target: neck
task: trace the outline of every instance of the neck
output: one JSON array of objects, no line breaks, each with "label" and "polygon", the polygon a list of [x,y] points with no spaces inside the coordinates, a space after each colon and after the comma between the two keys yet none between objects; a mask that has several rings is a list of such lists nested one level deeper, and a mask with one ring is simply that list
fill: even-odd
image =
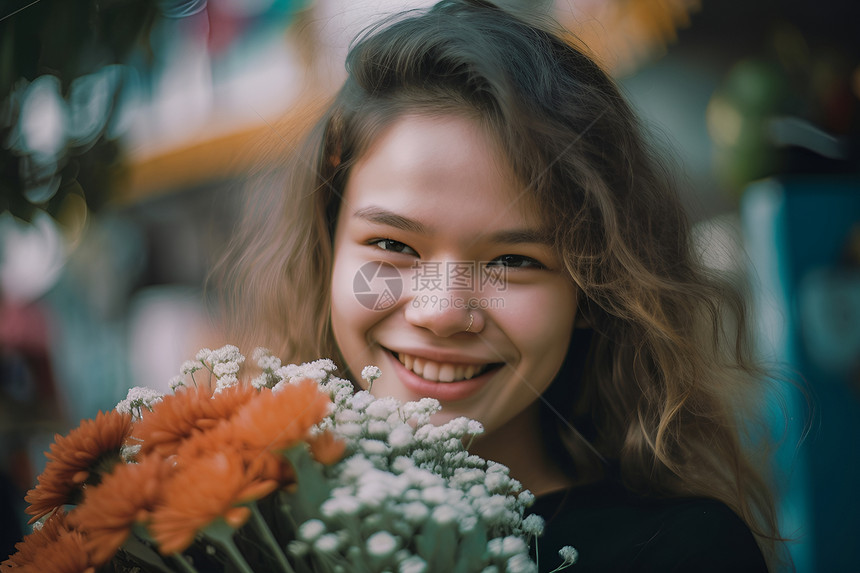
[{"label": "neck", "polygon": [[521,482],[523,486],[537,496],[572,486],[574,481],[563,472],[547,450],[541,435],[539,419],[539,404],[535,403],[503,426],[476,440],[470,449],[472,453],[482,457],[505,465],[510,468],[512,476]]}]

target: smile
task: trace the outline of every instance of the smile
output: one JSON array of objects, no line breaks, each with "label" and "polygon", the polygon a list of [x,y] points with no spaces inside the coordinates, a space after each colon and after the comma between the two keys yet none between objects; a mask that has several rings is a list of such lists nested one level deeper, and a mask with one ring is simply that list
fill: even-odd
[{"label": "smile", "polygon": [[501,363],[471,364],[457,364],[442,362],[438,362],[425,358],[392,351],[392,353],[405,368],[428,381],[448,383],[467,380],[480,375],[495,367],[500,367]]}]

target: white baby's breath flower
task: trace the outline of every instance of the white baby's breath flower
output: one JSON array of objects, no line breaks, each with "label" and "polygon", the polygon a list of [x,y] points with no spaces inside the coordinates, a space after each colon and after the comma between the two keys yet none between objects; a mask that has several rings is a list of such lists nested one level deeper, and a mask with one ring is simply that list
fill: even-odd
[{"label": "white baby's breath flower", "polygon": [[381,376],[381,372],[379,368],[375,366],[365,366],[361,372],[361,378],[365,380],[370,386],[377,379]]},{"label": "white baby's breath flower", "polygon": [[398,410],[399,404],[396,399],[389,397],[382,398],[378,398],[366,406],[366,411],[368,415],[379,420],[387,420],[390,415]]},{"label": "white baby's breath flower", "polygon": [[506,475],[508,475],[510,471],[508,467],[502,464],[495,462],[489,461],[487,465],[486,471],[489,473],[493,472],[494,473],[500,473]]},{"label": "white baby's breath flower", "polygon": [[370,404],[374,403],[375,399],[368,391],[359,391],[353,395],[350,401],[350,407],[357,412],[363,412]]},{"label": "white baby's breath flower", "polygon": [[391,448],[384,441],[373,439],[363,439],[359,441],[359,446],[365,454],[374,455],[386,455]]},{"label": "white baby's breath flower", "polygon": [[269,381],[269,377],[265,374],[256,377],[252,379],[250,383],[253,388],[260,390],[268,387]]},{"label": "white baby's breath flower", "polygon": [[479,456],[475,455],[470,455],[465,458],[464,462],[464,466],[471,467],[479,467],[483,468],[485,465],[484,459]]},{"label": "white baby's breath flower", "polygon": [[334,362],[330,359],[326,358],[322,358],[307,364],[315,369],[318,369],[328,373],[332,373],[336,371],[337,367]]},{"label": "white baby's breath flower", "polygon": [[400,424],[393,429],[392,429],[388,437],[389,444],[394,448],[407,448],[413,441],[413,428],[407,424]]},{"label": "white baby's breath flower", "polygon": [[320,553],[327,554],[335,553],[339,548],[341,544],[341,541],[338,535],[331,533],[327,533],[320,536],[313,544],[313,548]]},{"label": "white baby's breath flower", "polygon": [[467,533],[471,531],[479,525],[479,521],[476,515],[472,514],[461,516],[458,520],[458,528],[461,533]]},{"label": "white baby's breath flower", "polygon": [[483,434],[484,430],[483,425],[479,422],[475,420],[469,420],[467,427],[467,433],[473,435],[478,435]]},{"label": "white baby's breath flower", "polygon": [[221,392],[228,388],[238,384],[238,377],[234,374],[226,374],[219,378],[216,387],[215,392],[216,394]]},{"label": "white baby's breath flower", "polygon": [[452,483],[464,489],[468,487],[471,492],[471,487],[473,484],[485,490],[480,484],[483,480],[485,475],[483,471],[473,468],[457,468],[454,472],[454,474],[451,479]]},{"label": "white baby's breath flower", "polygon": [[565,565],[570,565],[575,563],[578,559],[579,554],[577,550],[571,546],[563,546],[558,552],[559,556],[563,559]]},{"label": "white baby's breath flower", "polygon": [[386,531],[378,531],[367,538],[366,547],[369,555],[378,558],[385,558],[391,555],[397,550],[398,544],[396,538]]},{"label": "white baby's breath flower", "polygon": [[153,389],[139,386],[134,387],[129,390],[125,399],[119,402],[115,408],[118,412],[132,414],[135,419],[140,419],[144,409],[151,412],[154,405],[162,401],[164,395]]},{"label": "white baby's breath flower", "polygon": [[[387,501],[391,493],[389,489],[391,484],[385,482],[388,480],[380,479],[374,479],[368,476],[361,484],[356,494],[357,499],[366,507],[378,507]],[[377,469],[372,475],[381,478],[384,474]]]},{"label": "white baby's breath flower", "polygon": [[477,501],[482,499],[488,497],[488,493],[485,487],[481,484],[475,484],[468,489],[468,494],[473,500]]},{"label": "white baby's breath flower", "polygon": [[212,354],[212,350],[207,348],[201,348],[195,356],[195,360],[202,362],[209,362]]},{"label": "white baby's breath flower", "polygon": [[387,438],[391,429],[391,425],[387,421],[374,419],[367,422],[367,429],[368,435],[375,438]]},{"label": "white baby's breath flower", "polygon": [[353,391],[351,387],[341,387],[336,389],[330,393],[333,403],[341,406],[346,404],[351,398],[353,394]]},{"label": "white baby's breath flower", "polygon": [[431,415],[435,413],[441,409],[441,405],[438,400],[431,398],[423,398],[416,402],[409,402],[403,405],[403,414],[407,420],[412,419],[420,424],[426,423],[429,419]]},{"label": "white baby's breath flower", "polygon": [[142,444],[136,444],[134,445],[125,445],[121,446],[120,453],[122,460],[128,463],[135,459],[135,458],[142,448]]},{"label": "white baby's breath flower", "polygon": [[457,417],[447,422],[445,426],[451,437],[461,437],[466,434],[468,426],[469,419],[464,417]]},{"label": "white baby's breath flower", "polygon": [[431,514],[431,519],[441,525],[448,525],[456,522],[460,516],[460,514],[454,506],[445,504],[435,507]]},{"label": "white baby's breath flower", "polygon": [[363,505],[355,498],[346,496],[336,496],[327,500],[320,506],[320,510],[323,516],[329,518],[335,518],[341,516],[352,516],[358,514]]},{"label": "white baby's breath flower", "polygon": [[458,437],[452,437],[445,440],[443,447],[447,452],[455,452],[460,451],[462,447],[462,443]]},{"label": "white baby's breath flower", "polygon": [[260,360],[265,358],[271,355],[271,351],[263,347],[255,347],[251,354],[251,359],[258,363]]},{"label": "white baby's breath flower", "polygon": [[537,566],[529,559],[528,555],[524,553],[520,553],[509,558],[506,563],[506,573],[537,573]]},{"label": "white baby's breath flower", "polygon": [[488,541],[487,546],[487,550],[489,554],[495,557],[503,557],[502,538],[493,538]]},{"label": "white baby's breath flower", "polygon": [[512,556],[516,554],[526,552],[528,551],[528,547],[525,541],[521,537],[510,535],[502,539],[502,551],[505,556]]},{"label": "white baby's breath flower", "polygon": [[236,346],[229,344],[210,352],[208,359],[210,363],[229,362],[236,362],[240,363],[244,362],[244,357]]},{"label": "white baby's breath flower", "polygon": [[445,503],[447,496],[446,488],[440,485],[438,486],[428,487],[422,491],[422,499],[427,503],[435,505],[439,505]]},{"label": "white baby's breath flower", "polygon": [[238,362],[232,361],[222,362],[218,363],[213,366],[213,372],[215,376],[219,378],[223,377],[227,375],[234,374],[238,373],[240,367]]},{"label": "white baby's breath flower", "polygon": [[274,374],[280,379],[288,381],[292,379],[301,377],[301,372],[299,366],[294,364],[288,364],[281,367],[275,370]]},{"label": "white baby's breath flower", "polygon": [[490,492],[498,493],[506,490],[509,482],[507,475],[497,472],[489,472],[488,470],[485,480],[485,485]]},{"label": "white baby's breath flower", "polygon": [[352,423],[348,423],[344,424],[340,424],[336,426],[335,430],[338,435],[345,438],[357,438],[361,437],[364,433],[364,429],[360,424]]},{"label": "white baby's breath flower", "polygon": [[318,519],[311,519],[302,524],[298,529],[298,538],[307,542],[312,542],[327,531],[324,523]]},{"label": "white baby's breath flower", "polygon": [[178,388],[186,386],[183,376],[178,375],[173,377],[169,381],[169,388],[175,393]]},{"label": "white baby's breath flower", "polygon": [[426,573],[428,565],[426,561],[420,557],[414,555],[401,560],[398,566],[398,573]]},{"label": "white baby's breath flower", "polygon": [[430,510],[427,505],[419,501],[410,501],[410,502],[400,505],[399,508],[404,519],[412,525],[418,525],[424,522],[430,514]]},{"label": "white baby's breath flower", "polygon": [[280,359],[272,355],[270,350],[260,347],[256,347],[252,353],[252,359],[261,370],[270,374],[279,369],[282,365]]},{"label": "white baby's breath flower", "polygon": [[523,519],[521,526],[523,531],[528,535],[535,535],[537,536],[542,534],[545,526],[545,522],[543,518],[535,514],[531,514]]},{"label": "white baby's breath flower", "polygon": [[519,493],[517,498],[520,504],[521,504],[525,507],[530,507],[534,504],[535,500],[535,496],[528,490],[524,490]]},{"label": "white baby's breath flower", "polygon": [[184,375],[189,375],[203,368],[202,362],[198,361],[194,361],[188,360],[182,363],[180,370],[180,373]]},{"label": "white baby's breath flower", "polygon": [[357,412],[349,409],[345,409],[336,412],[334,417],[337,424],[353,423],[360,422],[363,418],[363,416]]},{"label": "white baby's breath flower", "polygon": [[485,519],[491,522],[499,521],[506,511],[505,497],[500,495],[493,495],[484,499],[480,505],[479,510],[480,515]]},{"label": "white baby's breath flower", "polygon": [[297,540],[291,540],[287,545],[287,550],[289,554],[295,557],[300,558],[304,557],[308,553],[309,549],[309,545],[303,541]]}]

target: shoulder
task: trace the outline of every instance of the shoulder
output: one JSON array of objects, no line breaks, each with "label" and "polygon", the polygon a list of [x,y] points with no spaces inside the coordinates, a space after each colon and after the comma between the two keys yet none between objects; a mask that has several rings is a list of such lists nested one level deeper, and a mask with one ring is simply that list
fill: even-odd
[{"label": "shoulder", "polygon": [[540,552],[541,570],[550,571],[558,562],[556,554],[560,546],[571,545],[577,549],[580,557],[575,571],[645,571],[658,570],[682,572],[736,571],[767,572],[766,564],[752,534],[744,522],[727,506],[715,500],[698,498],[652,500],[634,496],[619,486],[608,484],[597,484],[553,494],[540,498],[531,510],[547,520],[546,532],[538,541]]}]

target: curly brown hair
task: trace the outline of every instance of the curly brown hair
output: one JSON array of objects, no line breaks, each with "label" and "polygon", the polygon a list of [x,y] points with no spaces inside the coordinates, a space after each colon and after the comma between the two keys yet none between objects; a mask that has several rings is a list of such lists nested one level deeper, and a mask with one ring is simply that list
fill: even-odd
[{"label": "curly brown hair", "polygon": [[437,114],[458,113],[477,119],[498,141],[516,175],[528,190],[526,208],[537,208],[552,235],[554,247],[580,294],[579,309],[590,328],[575,333],[565,366],[546,393],[543,406],[563,416],[542,416],[548,447],[564,455],[579,479],[612,476],[639,494],[664,497],[704,496],[725,502],[751,527],[766,555],[772,557],[778,537],[773,503],[767,485],[745,449],[742,431],[764,377],[752,358],[746,332],[744,300],[737,290],[704,267],[691,247],[690,228],[665,162],[647,145],[637,118],[614,83],[571,38],[522,19],[480,0],[444,1],[425,12],[407,14],[370,29],[349,51],[346,83],[282,175],[249,201],[246,222],[219,271],[226,290],[231,333],[299,362],[339,354],[329,326],[333,231],[350,169],[384,128],[407,113]]}]

